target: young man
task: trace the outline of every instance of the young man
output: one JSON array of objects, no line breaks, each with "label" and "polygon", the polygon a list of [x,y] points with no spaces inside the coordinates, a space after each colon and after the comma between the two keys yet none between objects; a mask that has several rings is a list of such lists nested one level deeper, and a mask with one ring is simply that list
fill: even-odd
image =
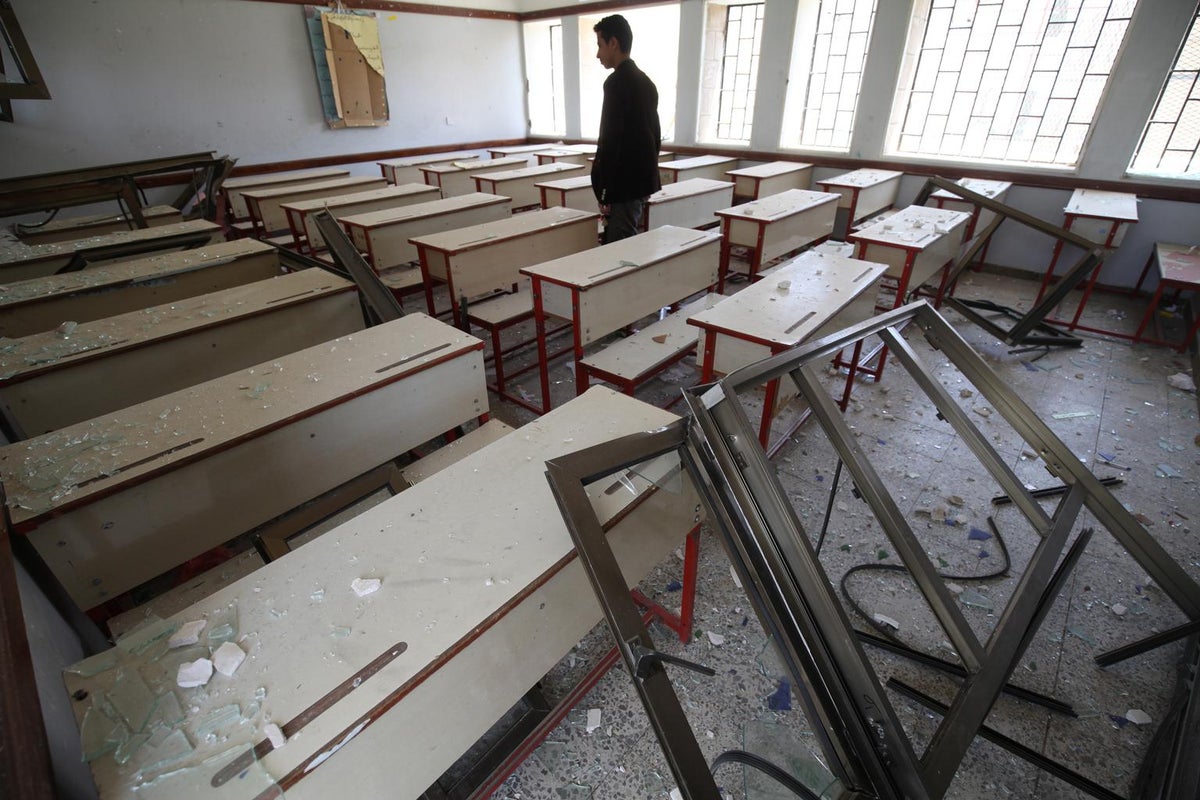
[{"label": "young man", "polygon": [[656,87],[631,59],[632,31],[626,19],[619,15],[610,15],[594,26],[597,42],[597,57],[603,67],[614,70],[604,83],[604,95],[597,148],[591,175],[591,182],[602,213],[607,219],[603,242],[608,243],[636,234],[646,198],[661,188],[658,167],[658,154],[661,141],[660,124],[657,111],[658,95]]}]

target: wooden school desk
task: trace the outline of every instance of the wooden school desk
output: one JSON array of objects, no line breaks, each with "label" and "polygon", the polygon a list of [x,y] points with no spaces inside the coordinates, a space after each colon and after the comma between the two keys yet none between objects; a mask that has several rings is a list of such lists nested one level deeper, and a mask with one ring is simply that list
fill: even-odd
[{"label": "wooden school desk", "polygon": [[282,273],[282,268],[275,247],[253,240],[242,239],[189,250],[118,262],[104,266],[8,284],[0,297],[0,336],[15,338],[53,329],[67,321],[82,323],[269,278]]},{"label": "wooden school desk", "polygon": [[576,149],[560,148],[548,148],[534,153],[538,165],[553,163],[570,163],[585,166],[589,165],[588,158],[589,154]]},{"label": "wooden school desk", "polygon": [[222,191],[226,199],[226,206],[235,220],[248,220],[250,216],[248,205],[242,195],[242,191],[270,188],[277,188],[327,179],[332,179],[349,176],[349,170],[342,168],[318,168],[306,170],[278,173],[253,175],[228,179],[223,182]]},{"label": "wooden school desk", "polygon": [[470,419],[488,414],[481,341],[420,313],[412,315],[303,350],[98,418],[0,449],[0,469],[14,530],[27,536],[75,602],[86,610],[273,518]]},{"label": "wooden school desk", "polygon": [[[910,206],[893,215],[865,227],[850,235],[846,240],[856,245],[856,259],[888,264],[887,279],[895,282],[895,295],[892,302],[876,306],[880,310],[899,307],[905,303],[908,295],[915,292],[941,271],[942,276],[934,295],[934,306],[939,306],[946,288],[947,268],[956,256],[962,244],[962,231],[970,219],[970,213],[920,206]],[[882,347],[875,367],[858,366],[857,369],[879,380],[886,362],[887,348]],[[839,358],[836,363],[844,366],[844,361]]]},{"label": "wooden school desk", "polygon": [[[962,232],[971,217],[970,213],[919,206],[909,206],[895,214],[851,234],[846,240],[856,245],[856,259],[888,264],[887,277],[897,283],[895,300],[885,308],[894,308],[904,304],[906,296],[926,283],[949,264],[956,254],[962,242]],[[940,304],[943,286],[939,285],[935,295],[935,306]]]},{"label": "wooden school desk", "polygon": [[821,191],[840,194],[839,213],[834,235],[844,239],[856,223],[890,207],[895,203],[903,173],[894,171],[871,169],[860,169],[815,182]]},{"label": "wooden school desk", "polygon": [[599,214],[575,209],[555,208],[530,212],[480,224],[412,238],[409,242],[416,247],[419,255],[429,315],[435,315],[433,291],[436,283],[446,284],[451,299],[454,323],[461,328],[465,320],[461,319],[460,298],[469,300],[496,291],[507,291],[521,280],[520,268],[596,247]]},{"label": "wooden school desk", "polygon": [[421,183],[408,183],[332,197],[313,199],[282,204],[297,249],[316,250],[325,248],[324,239],[314,223],[317,212],[328,210],[335,219],[373,211],[441,199],[437,188]]},{"label": "wooden school desk", "polygon": [[[53,220],[43,225],[35,227],[16,226],[15,232],[22,242],[31,245],[68,241],[121,231],[136,229],[137,225],[132,218],[125,215],[108,213],[57,220]],[[158,205],[140,209],[148,227],[156,227],[167,224],[182,222],[181,211],[171,206]]]},{"label": "wooden school desk", "polygon": [[508,217],[511,213],[511,198],[475,193],[345,217],[340,220],[356,247],[367,254],[367,261],[378,272],[418,260],[417,249],[408,241],[413,237],[431,234]]},{"label": "wooden school desk", "polygon": [[382,174],[390,184],[397,185],[409,183],[423,183],[423,178],[420,167],[441,164],[451,163],[457,161],[471,161],[478,158],[478,154],[467,151],[458,151],[391,159],[377,162],[381,169]]},{"label": "wooden school desk", "polygon": [[598,204],[591,183],[590,175],[580,175],[580,176],[540,182],[534,185],[540,190],[541,208],[566,207],[589,211],[598,210]]},{"label": "wooden school desk", "polygon": [[67,338],[54,330],[16,340],[0,354],[0,395],[26,436],[35,436],[103,415],[362,329],[363,318],[353,283],[319,269],[310,269],[78,325]]},{"label": "wooden school desk", "polygon": [[533,166],[537,165],[537,160],[534,154],[539,151],[545,149],[547,145],[525,145],[505,146],[488,149],[489,154],[492,159],[498,159],[512,157],[519,157],[525,160],[528,166]]},{"label": "wooden school desk", "polygon": [[222,242],[225,238],[219,225],[200,219],[142,229],[120,231],[82,239],[33,245],[16,242],[0,244],[0,283],[4,284],[52,275],[68,265],[80,254],[85,258],[93,251],[100,253],[89,264],[99,264],[127,259],[103,255],[103,249],[128,246],[144,248],[143,252],[174,250],[202,241],[206,244]]},{"label": "wooden school desk", "polygon": [[[1064,210],[1065,216],[1063,227],[1109,249],[1120,247],[1126,233],[1138,220],[1137,198],[1135,194],[1076,188]],[[1112,335],[1127,339],[1134,338],[1127,334],[1079,324],[1080,317],[1093,291],[1103,263],[1094,269],[1084,285],[1084,289],[1073,315],[1067,326],[1069,330],[1081,329],[1086,331]],[[1054,271],[1064,246],[1063,240],[1056,240],[1051,259],[1042,280],[1037,298],[1039,302],[1055,278]],[[1067,322],[1048,317],[1047,322]]]},{"label": "wooden school desk", "polygon": [[728,170],[736,168],[738,160],[733,157],[710,155],[702,155],[660,163],[659,167],[661,183],[665,185],[696,178],[726,181],[732,181],[727,175]]},{"label": "wooden school desk", "polygon": [[[944,189],[939,189],[930,196],[930,203],[937,208],[965,211],[971,214],[971,218],[964,229],[963,238],[964,243],[970,242],[987,228],[995,218],[995,212],[983,208]],[[1004,202],[1012,182],[965,178],[955,181],[960,186],[999,202]],[[984,243],[978,257],[978,264],[986,263],[986,257],[990,241],[990,236],[989,241]]]},{"label": "wooden school desk", "polygon": [[776,161],[741,169],[729,170],[726,174],[731,177],[735,185],[735,198],[754,200],[792,189],[806,190],[810,187],[813,165],[809,163]]},{"label": "wooden school desk", "polygon": [[425,183],[440,188],[443,199],[477,192],[473,176],[529,166],[524,158],[500,158],[489,160],[457,162],[424,166],[420,168]]},{"label": "wooden school desk", "polygon": [[672,226],[692,228],[703,228],[717,223],[716,211],[732,206],[733,186],[732,182],[701,178],[693,178],[665,185],[662,189],[649,197],[645,207],[645,229],[650,230],[663,226]]},{"label": "wooden school desk", "polygon": [[[1164,243],[1156,243],[1151,257],[1157,265],[1159,282],[1155,292],[1134,337],[1134,341],[1152,341],[1157,344],[1169,344],[1158,340],[1143,338],[1144,333],[1154,314],[1166,289],[1173,289],[1176,299],[1183,291],[1200,292],[1200,253],[1197,246],[1193,246]],[[1200,319],[1196,319],[1183,339],[1176,347],[1180,353],[1186,352],[1200,329]]]},{"label": "wooden school desk", "polygon": [[[543,413],[551,407],[546,326],[548,317],[571,322],[575,364],[584,356],[584,347],[623,327],[716,284],[719,271],[719,233],[667,226],[596,248],[522,269],[521,273],[531,277],[537,335]],[[576,368],[576,394],[581,394],[587,387],[587,375]]]},{"label": "wooden school desk", "polygon": [[538,166],[494,172],[472,176],[478,192],[502,195],[512,198],[514,208],[521,208],[540,204],[540,192],[536,184],[547,179],[585,174],[585,167],[572,163],[551,163]]},{"label": "wooden school desk", "polygon": [[265,236],[288,230],[288,221],[282,205],[299,201],[331,197],[385,187],[387,182],[381,177],[350,176],[294,185],[282,188],[257,189],[241,193],[247,203],[254,226],[259,235]]},{"label": "wooden school desk", "polygon": [[732,246],[741,246],[749,249],[748,278],[754,280],[763,264],[785,254],[827,239],[832,232],[836,215],[838,195],[795,189],[791,189],[730,208],[716,211],[722,225],[721,276],[717,292],[722,292],[728,272]]},{"label": "wooden school desk", "polygon": [[[690,317],[688,323],[701,329],[700,361],[702,373],[702,383],[800,344],[872,317],[879,281],[888,266],[844,257],[808,252],[770,270],[767,276],[706,310]],[[759,438],[764,450],[768,448],[772,420],[782,403],[794,396],[792,391],[781,391],[778,379],[767,384],[759,428]],[[853,382],[853,372],[845,383],[847,395]]]},{"label": "wooden school desk", "polygon": [[[620,436],[668,425],[676,416],[599,386],[580,398],[498,440],[172,617],[171,624],[208,618],[210,628],[236,610],[236,634],[249,656],[230,678],[216,673],[206,688],[170,689],[185,711],[176,728],[191,738],[186,756],[144,778],[194,765],[136,793],[137,773],[157,756],[145,747],[121,766],[109,754],[90,763],[102,799],[153,797],[155,787],[174,800],[251,800],[273,782],[292,800],[345,796],[415,800],[603,618],[544,476],[545,460]],[[697,495],[685,476],[679,492],[660,490],[633,471],[596,484],[593,497],[627,582],[635,586],[696,528]],[[182,657],[139,658],[126,646],[66,672],[67,692],[86,691],[91,698],[110,692],[119,671],[138,671],[156,686]],[[208,741],[193,732],[231,703],[257,718]],[[289,737],[284,746],[274,749],[262,732],[267,720],[279,724]],[[363,577],[381,580],[378,591],[360,598],[349,587]],[[257,745],[257,759],[227,770],[228,763]],[[119,667],[85,677],[106,659],[120,660]],[[87,712],[89,702],[75,703],[78,720]]]}]

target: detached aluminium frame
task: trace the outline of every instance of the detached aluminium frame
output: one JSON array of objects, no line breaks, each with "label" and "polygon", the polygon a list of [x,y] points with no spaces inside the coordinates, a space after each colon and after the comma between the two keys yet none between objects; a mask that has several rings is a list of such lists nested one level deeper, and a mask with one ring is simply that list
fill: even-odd
[{"label": "detached aluminium frame", "polygon": [[[1086,278],[1101,267],[1108,253],[1107,249],[1069,230],[1046,222],[1006,204],[968,189],[942,177],[935,176],[928,179],[913,201],[913,205],[923,205],[937,189],[943,189],[996,215],[985,229],[975,234],[972,245],[966,248],[948,269],[944,282],[947,287],[953,286],[959,275],[986,245],[998,227],[1008,219],[1082,250],[1080,258],[1067,269],[1053,289],[1025,313],[985,300],[961,299],[947,293],[943,301],[977,325],[1013,347],[1081,346],[1082,340],[1045,322],[1046,317]],[[1012,327],[1004,328],[994,320],[997,315],[1013,321]]]},{"label": "detached aluminium frame", "polygon": [[[764,627],[774,639],[799,691],[843,798],[943,798],[974,736],[983,735],[1097,798],[1117,798],[1110,790],[984,727],[984,721],[1091,536],[1086,529],[1067,547],[1079,514],[1085,507],[1119,542],[1191,621],[1175,634],[1180,639],[1200,622],[1200,587],[928,303],[918,301],[841,332],[733,372],[718,383],[684,392],[691,415],[668,427],[603,444],[547,462],[547,478],[684,798],[712,800],[720,797],[662,665],[670,660],[655,651],[586,496],[585,486],[620,469],[675,452],[698,488],[713,525]],[[993,478],[1003,487],[1041,539],[987,643],[979,642],[894,501],[820,382],[815,369],[843,348],[874,334],[880,336]],[[739,402],[738,393],[784,375],[792,378],[958,653],[966,676],[925,752],[918,756],[904,730]],[[1047,514],[899,332],[912,322],[973,384],[1068,488],[1053,514]],[[1200,716],[1191,688],[1182,724],[1161,796],[1193,799],[1200,774],[1196,732]],[[1129,646],[1136,651],[1164,643],[1162,636]]]}]

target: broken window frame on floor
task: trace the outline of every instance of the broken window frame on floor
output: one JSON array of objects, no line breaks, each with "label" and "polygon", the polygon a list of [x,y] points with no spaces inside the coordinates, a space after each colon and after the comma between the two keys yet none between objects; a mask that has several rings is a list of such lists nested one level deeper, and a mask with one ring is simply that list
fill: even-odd
[{"label": "broken window frame on floor", "polygon": [[[952,288],[959,276],[987,244],[998,227],[1008,219],[1082,250],[1082,256],[1059,277],[1058,283],[1027,311],[1023,312],[984,299],[978,300],[957,298],[948,292],[942,302],[949,305],[969,320],[1011,346],[1019,348],[1062,347],[1080,347],[1081,339],[1046,322],[1047,316],[1082,282],[1101,268],[1109,252],[1106,248],[1067,229],[1044,221],[1004,203],[973,191],[942,177],[934,176],[928,179],[913,201],[913,205],[923,206],[937,189],[942,189],[980,207],[993,212],[995,216],[984,230],[975,234],[972,242],[949,267],[943,284]],[[996,319],[1012,320],[1012,327],[1004,328]]]},{"label": "broken window frame on floor", "polygon": [[[808,718],[845,798],[943,798],[975,736],[985,737],[1092,796],[1115,799],[1119,795],[1039,753],[1003,737],[983,724],[1092,535],[1085,529],[1067,546],[1079,515],[1085,508],[1107,529],[1190,620],[1180,627],[1097,657],[1102,665],[1196,633],[1200,623],[1200,587],[1067,447],[933,308],[922,300],[833,335],[737,370],[717,383],[684,391],[690,415],[667,427],[612,441],[546,462],[547,477],[618,646],[684,798],[715,800],[720,796],[663,665],[698,666],[656,652],[585,492],[586,485],[651,459],[676,456],[699,490],[713,527],[801,695]],[[989,639],[981,644],[820,380],[816,368],[842,349],[872,335],[881,337],[936,408],[1042,538]],[[917,754],[863,649],[862,644],[745,413],[738,394],[785,375],[792,380],[832,445],[960,657],[964,677],[954,701],[947,708],[894,681],[888,685],[943,717],[924,754]],[[1064,497],[1048,515],[899,332],[912,323],[977,389],[1065,486]],[[1200,779],[1200,705],[1193,688],[1196,647],[1192,642],[1181,682],[1185,695],[1169,746],[1153,749],[1166,763],[1143,766],[1158,776],[1160,798],[1194,798]]]}]

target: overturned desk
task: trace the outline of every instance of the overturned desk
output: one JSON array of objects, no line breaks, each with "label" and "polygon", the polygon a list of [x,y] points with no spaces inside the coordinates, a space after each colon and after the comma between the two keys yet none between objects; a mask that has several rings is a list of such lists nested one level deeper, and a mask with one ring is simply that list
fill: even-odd
[{"label": "overturned desk", "polygon": [[29,245],[19,242],[9,242],[0,247],[0,282],[6,283],[53,275],[65,269],[126,259],[152,252],[185,249],[224,241],[224,236],[219,225],[201,219],[147,228],[116,232],[75,240],[34,245]]},{"label": "overturned desk", "polygon": [[8,286],[0,300],[0,336],[15,338],[53,329],[67,321],[82,323],[269,278],[281,273],[282,269],[276,249],[258,241],[242,239],[184,251],[125,261],[79,271],[16,282]]},{"label": "overturned desk", "polygon": [[90,608],[275,517],[487,411],[481,341],[424,315],[415,314],[363,331],[24,442],[0,448],[0,471],[15,532],[26,535],[80,608]]},{"label": "overturned desk", "polygon": [[0,351],[0,403],[6,405],[26,436],[36,436],[130,406],[363,329],[364,322],[353,283],[319,269],[310,269],[78,325],[65,336],[54,330],[16,340]]},{"label": "overturned desk", "polygon": [[[173,683],[180,650],[155,663],[147,659],[84,677],[110,659],[125,659],[125,647],[102,655],[66,674],[68,692],[85,689],[94,700],[74,704],[79,719],[110,690],[122,668],[189,710],[170,725],[174,757],[162,764],[162,749],[146,745],[122,765],[106,754],[90,764],[101,798],[252,799],[275,784],[294,800],[343,796],[351,786],[356,797],[415,800],[602,618],[543,474],[546,459],[620,435],[658,428],[674,420],[674,415],[598,386],[580,398],[506,436],[171,618],[171,625],[208,618],[202,642],[222,620],[237,617],[232,634],[248,656],[230,678],[216,673],[206,687],[180,689]],[[596,485],[593,499],[629,584],[635,585],[697,526],[698,499],[690,484],[667,466],[654,473],[637,469]],[[232,723],[211,740],[203,734],[231,703],[251,718],[247,724]],[[359,597],[350,587],[359,578],[380,580],[378,591]],[[269,721],[279,725],[287,743],[274,747],[263,731]],[[226,766],[253,747],[256,755]]]}]

